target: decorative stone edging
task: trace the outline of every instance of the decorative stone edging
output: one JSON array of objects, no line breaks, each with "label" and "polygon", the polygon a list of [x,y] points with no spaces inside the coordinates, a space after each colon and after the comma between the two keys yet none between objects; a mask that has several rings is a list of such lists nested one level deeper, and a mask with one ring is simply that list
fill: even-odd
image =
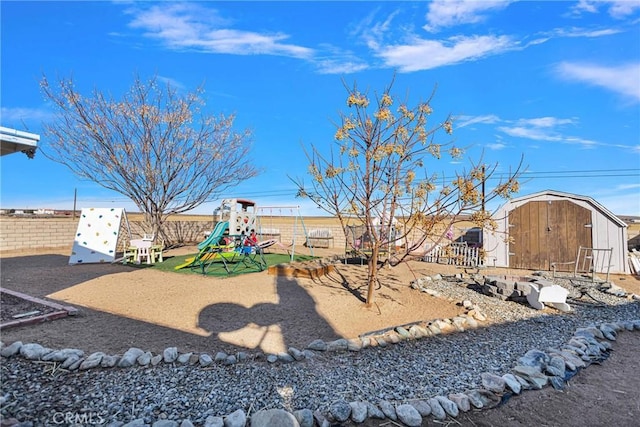
[{"label": "decorative stone edging", "polygon": [[[612,347],[609,341],[615,341],[618,332],[640,330],[640,319],[604,324],[577,329],[571,339],[559,349],[551,348],[544,352],[534,348],[518,359],[518,364],[508,373],[501,376],[487,372],[481,374],[481,388],[418,400],[396,405],[383,399],[377,403],[337,401],[333,403],[326,414],[308,409],[302,409],[290,413],[282,409],[261,410],[248,417],[244,410],[240,409],[224,417],[209,417],[207,424],[231,427],[245,427],[249,421],[251,426],[260,427],[272,425],[311,427],[315,425],[327,427],[333,422],[345,422],[349,420],[359,424],[369,418],[386,419],[409,426],[420,426],[426,416],[441,421],[472,409],[492,408],[500,404],[504,394],[519,394],[524,390],[540,389],[548,385],[560,390],[566,386],[566,382],[583,368],[607,358]],[[287,352],[272,354],[238,352],[230,355],[220,351],[213,356],[207,354],[179,353],[176,347],[166,348],[162,354],[156,355],[138,348],[130,348],[121,356],[95,352],[85,357],[83,350],[67,348],[56,351],[35,343],[24,344],[19,341],[6,345],[0,342],[0,356],[7,358],[20,356],[28,360],[60,363],[59,368],[70,371],[117,367],[121,368],[157,366],[161,363],[208,366],[214,363],[226,365],[249,361],[265,361],[269,363],[288,363],[310,359],[320,352],[336,352],[359,351],[369,347],[385,347],[396,343],[476,328],[488,319],[472,301],[466,300],[458,303],[467,310],[464,314],[452,318],[418,322],[364,334],[357,338],[330,341],[314,340],[303,351],[290,346]],[[153,427],[173,426],[188,427],[193,425],[189,420],[177,421],[161,420],[154,423]],[[424,287],[423,283],[441,278],[435,277],[411,282],[411,288],[437,296],[436,292]],[[122,427],[140,426],[140,420],[135,420]]]},{"label": "decorative stone edging", "polygon": [[[491,408],[499,405],[504,394],[518,394],[526,390],[538,390],[550,384],[556,389],[563,390],[569,379],[592,363],[598,363],[607,358],[612,347],[610,341],[615,341],[619,331],[640,331],[640,320],[605,323],[577,329],[568,342],[560,348],[551,348],[544,352],[534,348],[518,359],[518,364],[508,373],[501,376],[491,373],[481,373],[482,388],[419,400],[394,406],[391,402],[381,401],[376,405],[369,402],[357,402],[337,401],[332,404],[327,414],[304,409],[292,413],[279,409],[261,410],[251,416],[251,426],[260,427],[277,424],[283,427],[289,426],[314,427],[314,422],[321,426],[328,426],[332,422],[344,422],[349,419],[358,424],[369,418],[383,419],[387,418],[411,426],[420,427],[424,417],[430,416],[438,420],[445,420],[448,416],[455,417],[474,408],[479,409]],[[148,354],[139,349],[130,349],[118,360],[117,356],[109,356],[103,353],[95,353],[82,359],[82,351],[73,349],[51,350],[36,344],[24,344],[16,342],[8,346],[2,346],[0,353],[4,358],[19,355],[30,360],[45,360],[62,362],[63,369],[87,369],[100,366],[113,366],[126,367],[133,366],[133,361]],[[224,417],[214,417],[211,424],[230,427],[244,427],[248,420],[245,412],[240,409]],[[180,355],[170,347],[162,356],[167,363],[187,363],[193,359],[191,352]],[[194,425],[187,419],[180,423],[164,420],[164,424],[185,427]],[[135,419],[122,427],[140,425]],[[153,427],[160,427],[155,422]],[[108,361],[103,365],[102,360]]]}]

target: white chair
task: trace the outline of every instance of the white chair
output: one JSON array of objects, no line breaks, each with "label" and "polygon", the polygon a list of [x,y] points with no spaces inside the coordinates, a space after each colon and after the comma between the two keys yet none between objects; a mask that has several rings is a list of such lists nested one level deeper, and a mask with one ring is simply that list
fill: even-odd
[{"label": "white chair", "polygon": [[148,264],[153,264],[153,260],[151,248],[152,248],[152,241],[141,239],[135,239],[130,241],[130,249],[132,252],[135,248],[135,262],[138,264],[142,263],[143,261]]},{"label": "white chair", "polygon": [[152,264],[151,247],[151,245],[147,246],[146,245],[144,246],[138,246],[137,260],[138,265],[144,261],[148,264]]}]

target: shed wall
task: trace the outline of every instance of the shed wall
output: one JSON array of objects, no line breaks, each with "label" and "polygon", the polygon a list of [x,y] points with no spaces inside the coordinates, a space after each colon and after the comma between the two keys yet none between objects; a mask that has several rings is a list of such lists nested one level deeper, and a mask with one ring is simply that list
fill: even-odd
[{"label": "shed wall", "polygon": [[[611,273],[617,273],[626,274],[630,272],[627,260],[627,232],[626,227],[621,226],[615,222],[604,212],[599,209],[587,200],[552,194],[542,194],[537,196],[513,200],[505,204],[493,215],[498,226],[496,232],[485,230],[485,249],[487,253],[487,265],[499,267],[510,267],[509,245],[507,241],[509,233],[509,213],[518,207],[533,201],[553,201],[568,200],[591,211],[593,247],[601,249],[613,248],[611,264]],[[576,254],[567,254],[567,261],[575,260]]]}]

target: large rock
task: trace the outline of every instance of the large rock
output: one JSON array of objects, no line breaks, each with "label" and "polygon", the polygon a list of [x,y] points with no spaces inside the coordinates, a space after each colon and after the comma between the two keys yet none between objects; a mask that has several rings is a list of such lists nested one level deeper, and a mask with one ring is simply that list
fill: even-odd
[{"label": "large rock", "polygon": [[137,359],[137,363],[141,366],[145,367],[149,365],[153,356],[152,352],[147,351],[139,356]]},{"label": "large rock", "polygon": [[368,418],[381,419],[385,419],[386,417],[383,411],[377,406],[372,403],[368,402],[366,403],[367,407],[367,414]]},{"label": "large rock", "polygon": [[189,361],[193,353],[191,352],[187,352],[189,353],[184,353],[179,355],[177,359],[176,358],[177,363],[184,364],[190,363],[189,362]]},{"label": "large rock", "polygon": [[326,351],[327,349],[327,345],[323,340],[317,339],[308,344],[307,349],[318,351]]},{"label": "large rock", "polygon": [[540,372],[543,366],[549,361],[549,357],[546,353],[539,350],[534,349],[526,352],[525,355],[519,358],[518,361],[520,365],[538,367]]},{"label": "large rock", "polygon": [[204,426],[202,427],[224,427],[224,420],[222,417],[214,416],[208,416],[205,420]]},{"label": "large rock", "polygon": [[289,347],[288,350],[289,354],[297,361],[301,361],[305,359],[305,356],[303,352],[294,347]]},{"label": "large rock", "polygon": [[410,427],[420,427],[422,424],[422,417],[418,411],[410,404],[400,404],[396,409],[396,413],[399,421]]},{"label": "large rock", "polygon": [[431,413],[436,419],[440,420],[444,420],[447,416],[445,411],[438,400],[438,399],[434,398],[430,398],[428,401],[429,405],[431,408]]},{"label": "large rock", "polygon": [[338,339],[327,343],[327,350],[330,351],[334,351],[338,352],[343,351],[347,351],[348,349],[348,343],[346,339]]},{"label": "large rock", "polygon": [[385,417],[395,421],[397,420],[397,416],[395,408],[391,403],[385,400],[382,400],[378,402],[379,409],[380,408],[381,409],[385,416]]},{"label": "large rock", "polygon": [[423,417],[427,416],[431,414],[431,408],[427,401],[423,400],[416,400],[411,402],[411,405],[417,410],[419,414]]},{"label": "large rock", "polygon": [[314,427],[314,421],[313,412],[309,409],[302,409],[300,410],[296,410],[293,414],[296,419],[301,427]]},{"label": "large rock", "polygon": [[365,402],[356,401],[348,403],[351,407],[351,420],[356,423],[361,423],[365,421],[367,417],[367,406]]},{"label": "large rock", "polygon": [[485,404],[484,400],[478,391],[479,390],[472,390],[465,393],[469,399],[470,403],[476,408],[480,409],[484,408]]},{"label": "large rock", "polygon": [[106,368],[110,368],[115,367],[119,359],[119,355],[104,355],[101,360],[100,365],[101,367]]},{"label": "large rock", "polygon": [[503,375],[502,378],[504,380],[507,387],[516,394],[520,394],[520,393],[522,389],[522,385],[521,384],[513,374],[508,373],[508,374]]},{"label": "large rock", "polygon": [[15,355],[19,353],[21,348],[24,344],[20,341],[16,341],[10,345],[2,348],[0,351],[0,356],[5,357],[10,357]]},{"label": "large rock", "polygon": [[501,377],[492,373],[485,372],[481,374],[482,384],[485,388],[493,392],[498,393],[502,393],[504,390],[506,385],[505,380]]},{"label": "large rock", "polygon": [[163,352],[163,358],[165,363],[172,363],[176,361],[178,357],[178,351],[176,347],[168,347],[170,348],[166,348]]},{"label": "large rock", "polygon": [[449,400],[455,403],[459,410],[463,412],[467,412],[471,409],[471,405],[469,397],[463,393],[455,393],[448,396]]},{"label": "large rock", "polygon": [[51,352],[43,356],[42,361],[48,361],[61,362],[67,359],[69,356],[74,355],[81,357],[84,356],[84,351],[78,349],[66,348],[65,349],[57,350]]},{"label": "large rock", "polygon": [[118,367],[122,368],[126,368],[131,367],[136,363],[138,358],[145,352],[138,348],[134,348],[132,347],[126,351],[120,359],[118,363]]},{"label": "large rock", "polygon": [[247,420],[245,412],[241,409],[238,409],[224,418],[224,427],[245,427]]},{"label": "large rock", "polygon": [[538,367],[528,366],[524,366],[518,365],[513,368],[513,373],[525,379],[532,385],[534,389],[542,389],[548,382],[548,377],[539,371]]},{"label": "large rock", "polygon": [[95,352],[90,355],[80,364],[79,369],[80,370],[85,370],[94,368],[100,366],[102,359],[105,355],[105,353],[101,352]]},{"label": "large rock", "polygon": [[269,409],[267,410],[262,410],[257,412],[251,416],[251,427],[269,427],[273,426],[284,427],[301,427],[295,416],[285,410],[279,409]]},{"label": "large rock", "polygon": [[83,359],[79,356],[75,355],[71,355],[63,362],[62,363],[60,367],[63,369],[69,369],[75,364]]},{"label": "large rock", "polygon": [[19,351],[21,356],[29,360],[41,360],[44,356],[53,350],[46,348],[39,344],[35,343],[29,343],[21,346]]},{"label": "large rock", "polygon": [[436,399],[440,404],[447,414],[453,417],[457,417],[459,414],[459,410],[457,404],[452,401],[446,397],[444,396],[436,396]]},{"label": "large rock", "polygon": [[349,403],[343,400],[338,401],[331,404],[329,411],[335,420],[342,423],[349,419],[351,412],[351,407]]},{"label": "large rock", "polygon": [[200,366],[205,367],[206,367],[212,364],[213,362],[213,358],[208,354],[204,353],[199,355],[199,362]]}]

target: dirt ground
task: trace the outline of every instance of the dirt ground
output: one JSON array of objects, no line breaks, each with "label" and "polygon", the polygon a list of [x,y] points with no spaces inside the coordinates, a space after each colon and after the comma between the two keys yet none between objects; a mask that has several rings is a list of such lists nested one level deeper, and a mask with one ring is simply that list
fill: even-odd
[{"label": "dirt ground", "polygon": [[[411,289],[409,285],[414,278],[437,273],[452,274],[462,272],[452,267],[416,261],[397,268],[383,270],[374,305],[368,309],[364,305],[366,266],[339,264],[336,271],[317,280],[269,276],[266,272],[248,274],[225,279],[169,273],[114,264],[68,265],[68,253],[50,253],[28,256],[5,256],[0,259],[2,287],[79,308],[79,315],[45,323],[3,330],[1,340],[7,344],[14,341],[35,342],[54,348],[80,348],[89,353],[96,351],[118,354],[133,346],[156,353],[176,345],[181,352],[254,351],[277,353],[291,346],[301,349],[314,339],[354,338],[361,334],[412,322],[451,317],[462,312],[459,302],[434,297]],[[463,414],[449,424],[488,426],[527,426],[531,425],[562,426],[631,425],[640,415],[639,392],[640,372],[637,368],[637,355],[640,350],[640,333],[624,333],[615,345],[613,355],[601,366],[590,367],[574,378],[564,393],[549,388],[515,397],[497,409]],[[640,280],[632,276],[615,276],[611,279],[626,291],[640,294]],[[525,275],[531,272],[500,269],[482,274]],[[167,258],[194,252],[193,247],[167,252]],[[386,422],[369,421],[369,426],[391,425]]]},{"label": "dirt ground", "polygon": [[[519,395],[511,397],[506,403],[491,409],[475,410],[461,414],[456,418],[437,423],[432,420],[422,422],[422,427],[442,426],[455,427],[605,427],[613,426],[622,427],[638,426],[640,414],[640,369],[638,369],[638,352],[640,348],[640,332],[627,332],[619,334],[610,357],[600,365],[591,365],[570,380],[566,389],[560,392],[550,387],[535,391],[526,391]],[[396,426],[388,420],[368,420],[359,426],[366,427]]]}]

